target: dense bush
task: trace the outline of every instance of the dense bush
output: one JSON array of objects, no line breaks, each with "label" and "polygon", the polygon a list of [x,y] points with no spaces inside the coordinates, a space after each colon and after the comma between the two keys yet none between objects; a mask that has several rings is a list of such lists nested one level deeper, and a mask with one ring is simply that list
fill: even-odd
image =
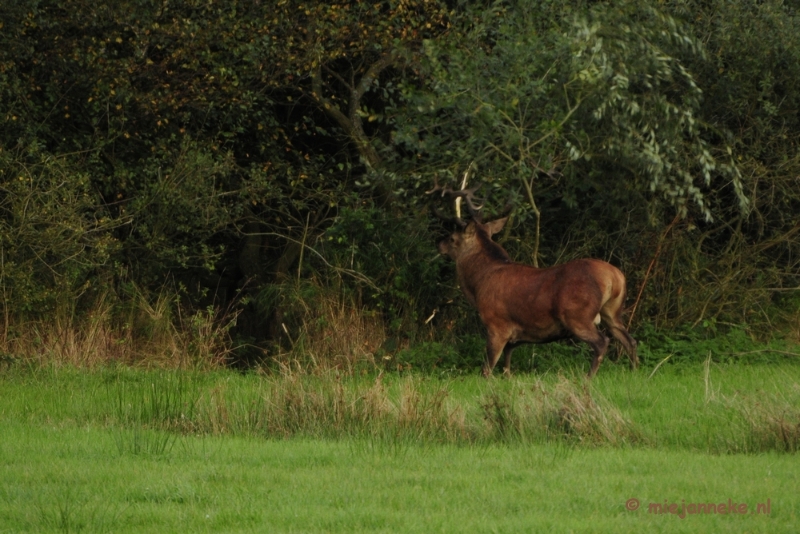
[{"label": "dense bush", "polygon": [[605,258],[626,271],[635,325],[739,325],[763,336],[797,322],[800,140],[800,12],[781,1],[693,1],[539,2],[512,0],[487,3],[409,0],[363,3],[189,1],[155,5],[149,0],[127,0],[104,6],[82,0],[22,0],[0,6],[0,283],[5,341],[27,321],[46,321],[58,310],[85,315],[104,297],[122,311],[133,287],[152,303],[169,286],[183,310],[212,310],[237,342],[260,354],[266,346],[287,350],[286,330],[313,332],[292,305],[291,290],[304,284],[340,292],[342,302],[384,322],[387,345],[416,361],[413,343],[428,342],[419,351],[451,366],[459,359],[436,345],[478,335],[480,326],[454,286],[452,267],[436,257],[434,244],[442,231],[427,214],[425,192],[436,181],[456,186],[469,169],[471,183],[483,182],[488,217],[510,198],[516,205],[512,223],[500,238],[514,258],[543,266],[587,255]]}]

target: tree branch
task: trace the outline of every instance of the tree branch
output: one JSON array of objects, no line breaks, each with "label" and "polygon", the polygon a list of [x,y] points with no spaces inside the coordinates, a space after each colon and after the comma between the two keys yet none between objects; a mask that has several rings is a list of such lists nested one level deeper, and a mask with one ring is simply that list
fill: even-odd
[{"label": "tree branch", "polygon": [[371,64],[358,83],[353,85],[348,83],[339,75],[328,68],[323,68],[350,90],[350,94],[347,115],[329,99],[325,97],[323,91],[322,66],[318,64],[312,73],[312,96],[327,114],[332,118],[343,128],[350,139],[354,142],[359,153],[370,168],[377,168],[382,163],[382,159],[372,146],[369,139],[363,129],[360,114],[360,103],[363,96],[382,71],[396,62],[398,54],[393,51],[382,55],[378,60]]}]

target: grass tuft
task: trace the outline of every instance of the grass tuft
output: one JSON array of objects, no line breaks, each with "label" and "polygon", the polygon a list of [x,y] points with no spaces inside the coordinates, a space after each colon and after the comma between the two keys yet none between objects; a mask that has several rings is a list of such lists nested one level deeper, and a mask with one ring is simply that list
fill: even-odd
[{"label": "grass tuft", "polygon": [[531,441],[561,441],[594,445],[619,445],[642,442],[642,437],[631,421],[596,391],[592,391],[590,383],[583,378],[568,379],[560,375],[554,384],[549,384],[540,379],[535,380],[531,387],[515,388],[502,392],[495,390],[490,392],[482,403],[483,411],[489,434],[502,441],[516,440]]},{"label": "grass tuft", "polygon": [[749,446],[752,452],[779,451],[779,452],[796,453],[800,448],[800,408],[796,403],[792,403],[784,398],[778,398],[772,396],[755,400],[748,398],[738,400],[738,408],[749,428]]}]

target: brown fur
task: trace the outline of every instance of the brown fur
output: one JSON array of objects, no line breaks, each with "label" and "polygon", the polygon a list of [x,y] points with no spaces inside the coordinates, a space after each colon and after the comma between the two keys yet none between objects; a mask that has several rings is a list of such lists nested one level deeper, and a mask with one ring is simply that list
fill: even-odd
[{"label": "brown fur", "polygon": [[589,344],[595,353],[588,376],[595,375],[609,344],[609,339],[598,330],[596,321],[598,317],[626,350],[633,368],[637,367],[636,341],[629,335],[620,318],[626,295],[625,277],[616,267],[598,259],[579,259],[557,266],[541,269],[512,262],[505,250],[490,238],[505,226],[507,218],[485,223],[473,221],[438,244],[439,251],[451,257],[456,263],[458,279],[466,298],[476,307],[487,330],[487,357],[483,370],[483,375],[489,377],[501,355],[505,354],[504,373],[509,374],[511,353],[516,346],[526,343],[544,343],[572,336]]}]

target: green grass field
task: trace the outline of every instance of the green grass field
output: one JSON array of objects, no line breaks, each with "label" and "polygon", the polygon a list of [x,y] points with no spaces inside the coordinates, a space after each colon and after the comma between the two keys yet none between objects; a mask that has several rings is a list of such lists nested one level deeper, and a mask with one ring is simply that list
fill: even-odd
[{"label": "green grass field", "polygon": [[[0,377],[0,532],[744,532],[795,532],[800,520],[800,467],[795,452],[800,431],[800,367],[790,364],[724,365],[676,365],[632,373],[619,366],[607,365],[590,385],[578,375],[518,375],[511,379],[439,378],[399,375],[350,377],[298,373],[280,376],[119,369],[79,370],[67,368],[7,369]],[[694,513],[696,503],[730,503],[737,503],[736,513]],[[689,513],[669,514],[672,502]],[[667,513],[657,513],[650,503],[661,505]]]}]

